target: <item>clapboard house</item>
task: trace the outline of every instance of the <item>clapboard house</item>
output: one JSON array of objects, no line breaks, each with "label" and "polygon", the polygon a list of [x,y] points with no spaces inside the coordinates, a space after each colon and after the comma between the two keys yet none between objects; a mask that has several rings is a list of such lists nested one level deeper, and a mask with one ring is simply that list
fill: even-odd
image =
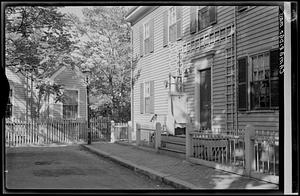
[{"label": "clapboard house", "polygon": [[140,74],[137,80],[134,84],[132,104],[134,116],[133,123],[147,124],[151,126],[156,122],[160,122],[164,130],[171,134],[182,134],[181,130],[186,127],[186,117],[189,116],[195,129],[215,130],[220,129],[243,129],[248,123],[259,129],[265,129],[278,130],[279,124],[278,93],[278,39],[279,25],[278,20],[279,6],[204,6],[139,6],[132,8],[126,16],[126,20],[132,24],[133,56],[139,58],[134,74]]},{"label": "clapboard house", "polygon": [[64,66],[48,74],[44,79],[51,83],[62,85],[63,100],[57,101],[54,94],[50,94],[43,97],[38,107],[38,94],[35,82],[31,82],[30,73],[28,74],[14,71],[8,67],[6,69],[6,75],[9,81],[10,87],[10,97],[6,113],[6,118],[17,119],[22,121],[36,119],[37,117],[37,111],[39,107],[39,118],[42,119],[54,118],[59,119],[87,119],[87,103],[85,79],[77,67],[74,69]]}]

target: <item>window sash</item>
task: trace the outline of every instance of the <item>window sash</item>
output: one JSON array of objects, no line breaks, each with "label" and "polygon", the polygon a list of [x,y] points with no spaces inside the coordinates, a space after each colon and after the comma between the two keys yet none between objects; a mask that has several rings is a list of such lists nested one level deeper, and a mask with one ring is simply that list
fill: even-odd
[{"label": "window sash", "polygon": [[73,119],[77,118],[78,114],[78,105],[65,105],[64,103],[63,108],[63,118],[68,119]]},{"label": "window sash", "polygon": [[150,36],[150,27],[149,23],[145,23],[144,26],[144,40],[148,39]]},{"label": "window sash", "polygon": [[171,42],[175,42],[176,41],[176,37],[177,29],[176,23],[171,26],[169,26],[169,41]]},{"label": "window sash", "polygon": [[150,104],[151,106],[150,99],[150,95],[149,97],[145,97],[145,113],[150,113]]},{"label": "window sash", "polygon": [[151,97],[150,96],[150,82],[146,82],[145,85],[145,89],[143,90],[145,90],[144,94],[145,98]]},{"label": "window sash", "polygon": [[148,38],[144,40],[144,46],[145,48],[144,47],[145,54],[148,54],[150,51],[150,37],[148,37]]},{"label": "window sash", "polygon": [[169,27],[175,24],[176,24],[177,19],[176,16],[176,11],[175,7],[173,7],[169,9],[168,21]]},{"label": "window sash", "polygon": [[[277,87],[279,86],[272,87],[272,83],[276,85],[276,82],[278,86],[278,82],[278,77],[271,77],[270,74],[270,51],[262,53],[261,53],[254,55],[251,56],[251,67],[250,67],[252,78],[250,82],[250,89],[251,87],[250,96],[251,97],[250,108],[251,110],[270,109],[279,107],[278,106],[278,96],[277,98],[278,94],[279,93],[274,90],[279,88]],[[272,99],[275,99],[276,101],[275,105],[272,105]]]}]

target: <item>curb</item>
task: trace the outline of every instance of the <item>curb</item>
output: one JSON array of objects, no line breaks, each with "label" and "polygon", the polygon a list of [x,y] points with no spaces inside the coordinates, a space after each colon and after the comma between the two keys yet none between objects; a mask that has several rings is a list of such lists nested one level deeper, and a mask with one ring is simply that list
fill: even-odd
[{"label": "curb", "polygon": [[112,155],[111,154],[92,147],[85,144],[81,144],[82,147],[90,152],[102,157],[108,158],[113,161],[132,170],[136,172],[144,175],[148,177],[153,180],[157,180],[166,184],[174,187],[178,189],[198,189],[200,188],[192,184],[187,182],[171,176],[171,174],[167,174],[160,172],[155,171],[155,170],[142,166],[136,164],[122,158]]}]

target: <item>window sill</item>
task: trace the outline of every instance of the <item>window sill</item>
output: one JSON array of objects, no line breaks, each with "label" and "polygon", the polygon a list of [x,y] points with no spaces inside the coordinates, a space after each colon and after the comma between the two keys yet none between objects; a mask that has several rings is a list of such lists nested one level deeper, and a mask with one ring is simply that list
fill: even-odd
[{"label": "window sill", "polygon": [[241,113],[249,114],[256,113],[274,113],[280,110],[276,109],[263,109],[265,110],[261,109],[263,110],[256,110],[242,111],[238,111]]},{"label": "window sill", "polygon": [[212,30],[213,28],[217,23],[213,23],[208,26],[200,30],[196,30],[198,31],[193,35],[195,35],[201,34],[209,30]]}]

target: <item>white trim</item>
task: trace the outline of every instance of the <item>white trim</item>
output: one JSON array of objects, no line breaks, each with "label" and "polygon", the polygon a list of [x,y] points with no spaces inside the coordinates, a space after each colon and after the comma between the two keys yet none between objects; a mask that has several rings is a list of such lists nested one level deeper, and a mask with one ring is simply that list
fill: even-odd
[{"label": "white trim", "polygon": [[292,130],[291,105],[292,102],[291,97],[292,88],[291,81],[291,17],[291,2],[284,2],[284,59],[284,114],[284,160],[283,158],[284,164],[284,193],[292,193],[292,178],[293,174],[292,167]]},{"label": "white trim", "polygon": [[[208,55],[201,58],[197,58],[197,60],[193,62],[194,64],[195,77],[194,98],[194,99],[195,119],[195,121],[194,119],[196,129],[199,129],[200,127],[200,84],[200,71],[208,69],[210,69],[211,72],[212,70],[213,64],[212,66],[213,61],[213,57],[209,55]],[[211,104],[211,129],[213,125],[213,114],[212,105],[214,104]],[[213,96],[212,92],[211,95],[211,101],[213,97]],[[212,88],[212,82],[211,85],[211,93],[213,89]],[[211,74],[211,81],[212,79],[212,71]]]}]

